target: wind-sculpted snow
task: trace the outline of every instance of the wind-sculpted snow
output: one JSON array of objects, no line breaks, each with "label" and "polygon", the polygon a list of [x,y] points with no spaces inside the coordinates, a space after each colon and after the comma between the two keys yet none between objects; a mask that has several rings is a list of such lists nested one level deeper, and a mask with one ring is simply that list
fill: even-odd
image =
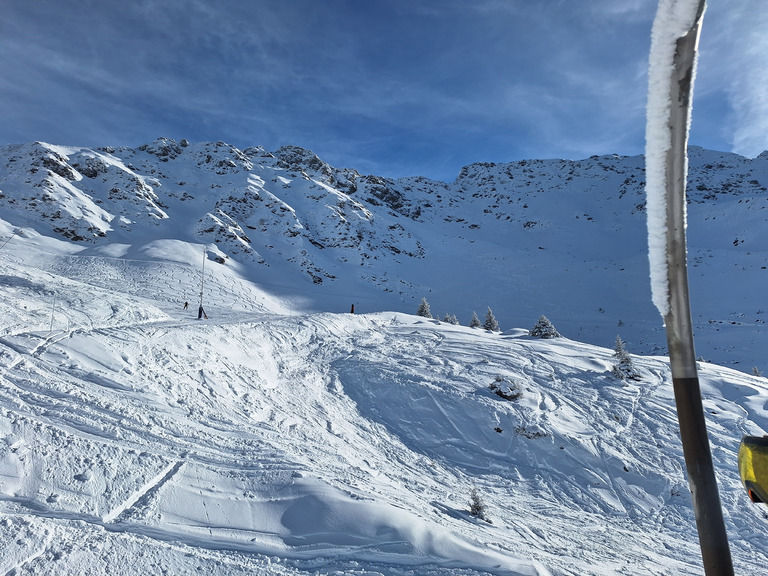
[{"label": "wind-sculpted snow", "polygon": [[[298,300],[279,300],[243,278],[229,264],[207,261],[203,297],[209,319],[196,320],[200,273],[190,262],[196,251],[178,242],[157,241],[146,248],[157,260],[124,258],[95,251],[77,255],[62,250],[66,245],[31,236],[23,239],[25,249],[5,256],[0,296],[0,574],[218,574],[392,576],[699,574],[701,568],[667,365],[663,357],[631,357],[642,379],[624,382],[613,375],[613,351],[564,338],[542,340],[528,337],[526,328],[493,333],[394,312],[362,314],[307,312]],[[750,502],[739,482],[734,459],[742,434],[762,434],[768,427],[766,379],[702,364],[701,377],[715,460],[737,572],[758,574],[766,564],[765,512]],[[486,507],[490,523],[469,514],[470,493],[476,488]],[[490,385],[501,383],[521,393],[509,400],[495,394]]]}]

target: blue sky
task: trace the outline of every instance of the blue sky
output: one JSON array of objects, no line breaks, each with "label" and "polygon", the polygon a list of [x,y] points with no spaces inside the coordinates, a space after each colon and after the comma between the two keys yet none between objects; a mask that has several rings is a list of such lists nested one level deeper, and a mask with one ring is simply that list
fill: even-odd
[{"label": "blue sky", "polygon": [[[136,146],[162,136],[193,141],[224,141],[239,147],[261,145],[272,150],[286,143],[309,148],[333,165],[390,177],[418,175],[453,181],[462,166],[477,161],[502,162],[526,158],[584,158],[594,154],[641,154],[644,146],[647,59],[656,1],[647,0],[99,0],[0,0],[0,145],[39,141],[78,146]],[[711,0],[704,22],[693,114],[691,144],[753,156],[768,148],[768,13],[762,0]]]}]

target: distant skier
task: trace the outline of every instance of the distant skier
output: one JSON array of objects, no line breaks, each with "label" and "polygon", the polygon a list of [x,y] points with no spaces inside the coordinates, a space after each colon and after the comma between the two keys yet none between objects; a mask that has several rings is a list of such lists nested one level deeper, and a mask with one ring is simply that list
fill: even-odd
[{"label": "distant skier", "polygon": [[185,301],[184,304],[183,309],[186,310],[188,309],[189,305],[188,301]]},{"label": "distant skier", "polygon": [[355,313],[355,305],[353,304],[351,305],[351,309],[350,313],[353,314]]},{"label": "distant skier", "polygon": [[205,319],[208,319],[208,317],[204,310],[202,305],[199,306],[198,315],[198,319],[200,319],[203,317],[205,317]]}]

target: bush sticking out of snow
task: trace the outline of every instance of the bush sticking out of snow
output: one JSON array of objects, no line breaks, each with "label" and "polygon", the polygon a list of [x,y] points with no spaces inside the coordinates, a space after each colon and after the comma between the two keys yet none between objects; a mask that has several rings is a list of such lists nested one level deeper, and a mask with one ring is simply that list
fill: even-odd
[{"label": "bush sticking out of snow", "polygon": [[519,384],[511,382],[500,376],[497,376],[495,381],[489,385],[490,390],[495,394],[500,397],[507,400],[516,400],[521,398],[523,394],[522,390]]},{"label": "bush sticking out of snow", "polygon": [[538,425],[534,424],[532,425],[522,425],[516,426],[515,431],[516,435],[521,435],[527,438],[532,439],[545,437],[549,434]]},{"label": "bush sticking out of snow", "polygon": [[445,314],[442,321],[448,324],[455,325],[459,325],[459,323],[458,318],[454,315],[449,314]]}]

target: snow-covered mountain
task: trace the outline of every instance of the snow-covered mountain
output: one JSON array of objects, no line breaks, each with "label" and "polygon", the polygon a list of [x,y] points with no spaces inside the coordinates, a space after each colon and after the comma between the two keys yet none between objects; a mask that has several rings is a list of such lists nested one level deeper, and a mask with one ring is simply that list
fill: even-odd
[{"label": "snow-covered mountain", "polygon": [[[394,181],[330,167],[305,149],[286,147],[276,152],[162,140],[138,149],[86,149],[36,144],[3,148],[0,186],[0,574],[127,575],[150,574],[405,576],[700,574],[701,564],[666,360],[662,355],[630,356],[640,379],[622,379],[614,373],[613,342],[618,331],[631,351],[662,346],[663,334],[648,294],[641,158],[599,157],[580,162],[540,161],[468,166],[450,185],[413,177]],[[759,288],[764,276],[765,161],[693,149],[690,206],[691,267],[698,341],[712,354],[759,365],[762,325]],[[768,431],[768,383],[765,378],[702,362],[700,378],[736,573],[761,574],[768,561],[766,508],[751,504],[737,477],[736,452],[741,436]],[[464,323],[490,305],[503,328],[497,333],[411,316],[424,295],[435,313],[457,314]],[[527,332],[542,312],[552,319],[563,338],[533,339]],[[468,513],[473,488],[485,506],[488,522]],[[209,318],[196,320],[200,291]]]},{"label": "snow-covered mountain", "polygon": [[[199,245],[198,262],[204,244],[211,255],[277,296],[311,301],[317,310],[347,310],[353,302],[360,311],[391,310],[413,312],[422,297],[427,297],[436,315],[454,314],[465,325],[475,310],[482,316],[490,305],[503,328],[528,326],[543,313],[552,319],[566,336],[608,347],[619,333],[636,353],[663,353],[667,347],[660,318],[650,301],[644,205],[644,165],[642,157],[597,156],[582,161],[534,160],[500,164],[481,163],[465,167],[452,184],[416,177],[393,180],[332,167],[307,150],[288,146],[271,153],[259,147],[240,150],[224,143],[192,143],[161,139],[141,147],[88,149],[38,143],[0,148],[0,217],[17,227],[73,241],[80,254],[144,259],[154,242],[168,239]],[[752,160],[735,155],[692,148],[690,156],[689,205],[690,275],[698,354],[707,360],[746,371],[765,370],[764,351],[768,345],[763,292],[768,278],[768,237],[764,232],[768,215],[768,153]]]}]

